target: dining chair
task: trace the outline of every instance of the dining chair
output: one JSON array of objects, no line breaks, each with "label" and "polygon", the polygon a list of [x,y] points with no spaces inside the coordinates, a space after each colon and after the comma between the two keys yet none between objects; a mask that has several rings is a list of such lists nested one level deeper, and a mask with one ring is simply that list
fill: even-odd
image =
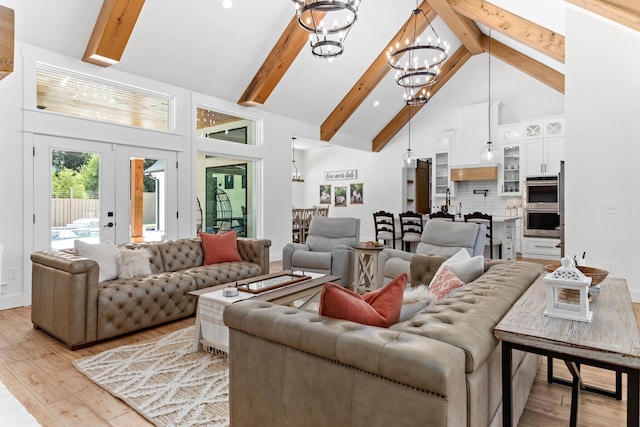
[{"label": "dining chair", "polygon": [[489,246],[490,250],[490,258],[493,259],[493,247],[498,245],[498,259],[502,259],[502,242],[500,238],[493,236],[493,216],[488,214],[481,213],[476,211],[470,214],[464,215],[464,222],[471,222],[484,223],[486,226],[486,236],[488,240],[485,240],[485,246]]},{"label": "dining chair", "polygon": [[396,239],[399,237],[396,233],[394,215],[395,214],[383,211],[374,212],[373,214],[375,230],[375,240],[384,240],[386,247],[390,246],[386,241],[391,241],[391,247],[395,249]]},{"label": "dining chair", "polygon": [[401,236],[405,251],[411,252],[412,243],[420,242],[423,230],[422,215],[418,213],[409,211],[398,214],[400,218]]},{"label": "dining chair", "polygon": [[455,222],[455,215],[438,211],[430,214],[430,219],[439,219],[450,220]]}]

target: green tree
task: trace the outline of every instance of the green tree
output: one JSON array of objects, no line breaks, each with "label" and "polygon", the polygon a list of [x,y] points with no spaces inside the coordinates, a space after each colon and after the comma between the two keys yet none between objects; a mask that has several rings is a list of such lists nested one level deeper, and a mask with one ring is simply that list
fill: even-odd
[{"label": "green tree", "polygon": [[87,162],[92,154],[83,152],[65,151],[58,150],[54,150],[52,154],[52,164],[56,171],[60,171],[65,168],[70,169],[76,171],[80,171],[81,167]]},{"label": "green tree", "polygon": [[99,171],[100,159],[99,155],[94,153],[89,158],[87,162],[81,166],[80,170],[80,174],[81,178],[85,191],[89,193],[92,197],[97,197],[99,190]]},{"label": "green tree", "polygon": [[56,198],[65,198],[71,196],[76,199],[85,198],[85,190],[81,175],[75,171],[70,169],[65,168],[52,175],[52,184],[53,196]]}]

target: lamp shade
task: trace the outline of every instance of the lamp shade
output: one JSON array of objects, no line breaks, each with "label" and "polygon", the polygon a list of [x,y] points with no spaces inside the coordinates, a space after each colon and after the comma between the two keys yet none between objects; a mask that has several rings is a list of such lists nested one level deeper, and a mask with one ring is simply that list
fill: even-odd
[{"label": "lamp shade", "polygon": [[409,147],[406,152],[404,152],[402,157],[403,167],[408,168],[415,168],[417,165],[417,158],[416,154],[412,152],[412,151]]},{"label": "lamp shade", "polygon": [[497,162],[497,153],[495,149],[493,148],[492,143],[491,141],[488,141],[483,147],[480,154],[480,162],[483,163],[493,163]]}]

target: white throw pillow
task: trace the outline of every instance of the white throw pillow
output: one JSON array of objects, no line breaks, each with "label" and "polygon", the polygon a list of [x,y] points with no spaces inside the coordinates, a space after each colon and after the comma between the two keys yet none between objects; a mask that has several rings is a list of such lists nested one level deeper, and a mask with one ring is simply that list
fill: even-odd
[{"label": "white throw pillow", "polygon": [[132,249],[120,248],[120,262],[119,264],[120,268],[119,279],[128,279],[138,277],[144,277],[152,274],[149,251],[145,248]]},{"label": "white throw pillow", "polygon": [[464,283],[468,283],[476,279],[484,273],[484,257],[482,256],[471,257],[466,249],[461,249],[461,250],[443,262],[436,272],[429,286],[430,286],[439,275],[444,266],[448,265],[454,274]]},{"label": "white throw pillow", "polygon": [[435,296],[429,291],[426,285],[421,285],[414,288],[409,288],[404,291],[403,302],[399,321],[404,321],[410,318],[418,312],[429,305],[429,304],[435,300]]},{"label": "white throw pillow", "polygon": [[74,240],[74,247],[76,254],[88,258],[95,260],[98,264],[99,268],[99,283],[118,278],[118,263],[120,255],[119,249],[112,243],[89,244],[80,240]]}]

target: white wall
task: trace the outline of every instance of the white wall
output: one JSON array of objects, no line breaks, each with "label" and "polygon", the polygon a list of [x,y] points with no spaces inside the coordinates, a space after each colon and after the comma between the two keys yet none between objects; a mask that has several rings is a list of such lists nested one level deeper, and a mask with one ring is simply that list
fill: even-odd
[{"label": "white wall", "polygon": [[[638,216],[640,201],[636,187],[640,181],[640,169],[637,165],[640,152],[640,142],[638,134],[638,114],[640,107],[640,33],[573,7],[567,7],[566,80],[566,255],[586,253],[587,265],[612,269],[612,276],[625,278],[635,301],[640,301],[640,272],[637,267],[638,243],[640,239]],[[618,214],[606,214],[605,209],[611,205],[618,209]]]}]

